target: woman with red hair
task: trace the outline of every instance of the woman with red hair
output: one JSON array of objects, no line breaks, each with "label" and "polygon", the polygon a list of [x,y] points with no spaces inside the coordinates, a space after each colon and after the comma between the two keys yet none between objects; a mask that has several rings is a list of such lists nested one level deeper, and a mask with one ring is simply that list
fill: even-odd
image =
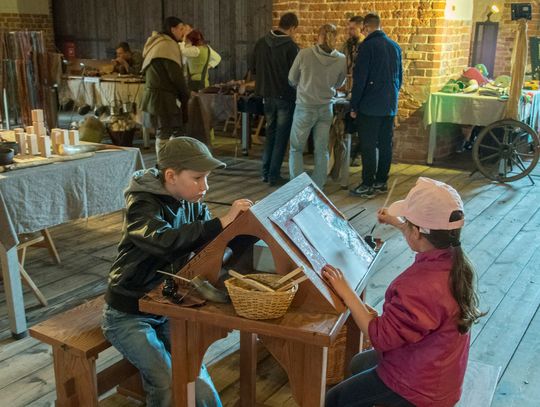
[{"label": "woman with red hair", "polygon": [[197,92],[202,89],[209,86],[209,79],[208,70],[218,65],[221,60],[221,56],[207,44],[201,31],[194,28],[185,37],[184,42],[180,43],[182,54],[186,59],[188,86],[191,91]]}]

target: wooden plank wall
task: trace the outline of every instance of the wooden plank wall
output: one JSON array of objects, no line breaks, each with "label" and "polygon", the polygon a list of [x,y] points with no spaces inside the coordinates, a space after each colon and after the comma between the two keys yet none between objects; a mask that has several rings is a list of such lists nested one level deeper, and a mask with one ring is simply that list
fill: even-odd
[{"label": "wooden plank wall", "polygon": [[272,27],[272,0],[160,0],[53,0],[53,15],[57,48],[61,49],[64,39],[74,39],[78,58],[108,59],[112,57],[115,44],[121,41],[127,41],[133,49],[141,50],[148,36],[155,30],[160,30],[163,16],[176,16],[200,29],[213,48],[222,55],[222,62],[217,68],[211,71],[211,81],[215,83],[244,77],[255,41],[262,36]]}]

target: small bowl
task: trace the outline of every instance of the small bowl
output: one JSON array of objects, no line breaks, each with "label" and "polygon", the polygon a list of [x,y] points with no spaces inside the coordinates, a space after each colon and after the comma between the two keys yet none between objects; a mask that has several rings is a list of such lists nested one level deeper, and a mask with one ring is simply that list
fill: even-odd
[{"label": "small bowl", "polygon": [[17,142],[9,141],[2,141],[4,142],[0,142],[0,148],[4,148],[13,149],[15,155],[19,154],[19,145]]},{"label": "small bowl", "polygon": [[0,165],[8,165],[13,163],[14,156],[15,154],[14,149],[10,148],[2,147],[0,147]]}]

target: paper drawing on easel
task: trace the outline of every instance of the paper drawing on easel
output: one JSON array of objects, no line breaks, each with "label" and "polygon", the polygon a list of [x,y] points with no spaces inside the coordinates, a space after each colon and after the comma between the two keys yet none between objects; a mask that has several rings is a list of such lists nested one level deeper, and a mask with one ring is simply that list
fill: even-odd
[{"label": "paper drawing on easel", "polygon": [[363,260],[353,252],[330,225],[326,221],[315,205],[309,205],[291,219],[299,227],[304,235],[317,252],[323,257],[326,262],[340,269],[351,286],[355,288],[367,272],[367,266]]},{"label": "paper drawing on easel", "polygon": [[[307,237],[310,228],[326,227],[331,229],[341,244],[359,259],[355,276],[351,281],[361,281],[367,269],[372,262],[375,254],[349,223],[332,208],[332,204],[312,186],[308,185],[295,196],[277,209],[269,218],[291,241],[305,258],[312,270],[320,275],[322,267],[329,262],[322,255],[314,246]],[[312,224],[305,234],[293,218],[309,206],[315,207],[319,214],[316,223]]]}]

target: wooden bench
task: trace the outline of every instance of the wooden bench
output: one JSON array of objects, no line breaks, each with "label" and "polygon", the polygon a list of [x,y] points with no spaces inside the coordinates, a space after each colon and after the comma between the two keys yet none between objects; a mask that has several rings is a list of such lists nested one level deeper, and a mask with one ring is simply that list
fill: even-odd
[{"label": "wooden bench", "polygon": [[96,363],[99,353],[112,346],[104,337],[101,330],[101,320],[104,298],[101,296],[34,326],[29,330],[31,336],[52,346],[57,399],[56,407],[98,406],[98,397],[118,385],[118,392],[125,395],[144,401],[144,394],[139,372],[131,363],[123,359],[99,372],[96,371]]}]

